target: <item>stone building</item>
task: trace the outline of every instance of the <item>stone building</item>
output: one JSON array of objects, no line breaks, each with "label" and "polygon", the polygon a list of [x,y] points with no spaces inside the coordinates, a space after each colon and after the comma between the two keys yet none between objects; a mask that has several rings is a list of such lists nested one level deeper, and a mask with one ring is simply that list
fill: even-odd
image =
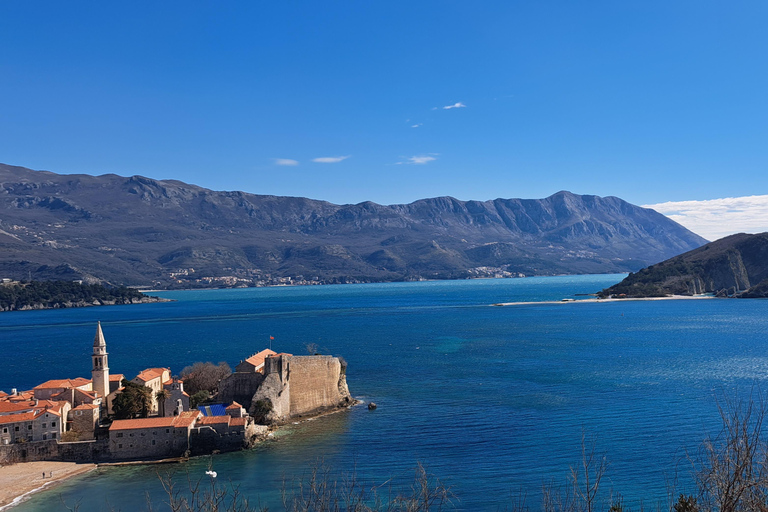
[{"label": "stone building", "polygon": [[[69,403],[41,401],[35,399],[30,403],[16,403],[14,409],[4,414],[0,412],[0,444],[5,445],[17,443],[51,440],[59,439],[65,428],[66,415],[69,410]],[[8,407],[1,408],[7,411]]]},{"label": "stone building", "polygon": [[123,420],[114,420],[109,429],[109,451],[114,459],[146,459],[182,456],[190,451],[190,434],[197,419],[200,415],[199,411],[185,411],[176,416],[147,418]]},{"label": "stone building", "polygon": [[152,393],[152,399],[150,415],[155,415],[159,414],[160,410],[157,394],[164,389],[164,383],[170,381],[171,373],[169,368],[148,368],[139,373],[131,382],[148,387]]},{"label": "stone building", "polygon": [[78,441],[83,441],[95,439],[94,433],[99,423],[100,417],[100,409],[99,405],[93,404],[82,404],[69,410],[68,419],[68,425],[67,430],[76,433]]}]

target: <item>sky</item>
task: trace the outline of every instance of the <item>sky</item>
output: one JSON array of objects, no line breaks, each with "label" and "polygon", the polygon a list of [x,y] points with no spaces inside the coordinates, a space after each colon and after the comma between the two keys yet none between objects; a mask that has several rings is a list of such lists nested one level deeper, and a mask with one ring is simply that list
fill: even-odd
[{"label": "sky", "polygon": [[[710,226],[706,239],[715,232],[768,231],[768,5],[763,1],[502,1],[462,2],[447,0],[402,1],[162,2],[79,2],[3,0],[0,8],[0,162],[59,173],[141,175],[159,179],[175,179],[213,189],[324,199],[339,204],[367,201],[390,204],[446,195],[461,199],[542,198],[561,191],[617,197],[639,205],[678,204],[670,210],[683,225]],[[728,198],[741,201],[739,216],[717,202]]]}]

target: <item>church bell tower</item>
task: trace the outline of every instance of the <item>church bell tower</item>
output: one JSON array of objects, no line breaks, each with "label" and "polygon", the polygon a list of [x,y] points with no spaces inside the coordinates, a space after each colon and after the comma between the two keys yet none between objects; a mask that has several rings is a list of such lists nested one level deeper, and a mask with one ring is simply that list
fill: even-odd
[{"label": "church bell tower", "polygon": [[92,375],[93,390],[101,397],[106,398],[109,393],[109,370],[107,358],[106,343],[99,321],[93,345],[93,351],[92,358],[93,362]]}]

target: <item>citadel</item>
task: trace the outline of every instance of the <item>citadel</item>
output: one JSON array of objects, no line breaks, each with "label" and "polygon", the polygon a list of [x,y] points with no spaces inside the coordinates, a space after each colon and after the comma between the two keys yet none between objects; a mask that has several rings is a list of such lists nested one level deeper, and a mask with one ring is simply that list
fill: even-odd
[{"label": "citadel", "polygon": [[[184,390],[184,381],[174,377],[168,367],[146,368],[128,383],[123,374],[110,374],[106,341],[99,322],[93,344],[91,379],[82,378],[49,380],[27,391],[0,392],[0,464],[40,460],[95,462],[166,459],[248,448],[267,434],[269,426],[347,406],[353,403],[346,384],[346,364],[341,358],[329,356],[295,356],[266,349],[241,361],[231,375],[220,381],[215,404],[206,404],[190,410],[190,397]],[[150,398],[147,417],[115,420],[115,399],[131,385],[148,387]]]}]

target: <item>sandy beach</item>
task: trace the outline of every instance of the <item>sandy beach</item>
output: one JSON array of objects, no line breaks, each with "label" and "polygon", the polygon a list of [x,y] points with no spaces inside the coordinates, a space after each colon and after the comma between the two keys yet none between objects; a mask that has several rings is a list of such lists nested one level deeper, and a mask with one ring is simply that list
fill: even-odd
[{"label": "sandy beach", "polygon": [[88,463],[83,464],[68,462],[60,462],[43,461],[39,462],[31,462],[0,466],[0,512],[10,509],[15,505],[24,500],[26,496],[44,488],[49,488],[66,479],[95,469],[97,465]]}]

